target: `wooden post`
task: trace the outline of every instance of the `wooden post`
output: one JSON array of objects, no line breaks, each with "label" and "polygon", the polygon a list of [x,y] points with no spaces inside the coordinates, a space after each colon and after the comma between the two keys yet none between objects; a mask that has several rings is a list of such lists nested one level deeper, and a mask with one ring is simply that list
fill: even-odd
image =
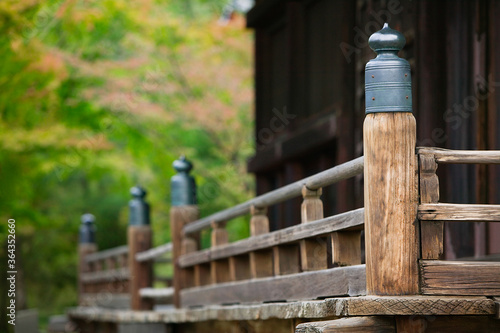
[{"label": "wooden post", "polygon": [[196,273],[197,267],[193,268],[183,269],[179,266],[178,260],[180,256],[197,250],[199,241],[198,237],[184,234],[183,229],[185,225],[198,219],[199,215],[198,208],[196,204],[196,188],[194,179],[189,174],[193,167],[191,163],[182,155],[178,160],[174,161],[173,166],[178,173],[171,178],[171,202],[172,206],[170,212],[172,251],[172,260],[174,268],[173,287],[174,285],[174,305],[180,308],[180,293],[181,289],[197,285]]},{"label": "wooden post", "polygon": [[149,250],[152,246],[152,232],[149,223],[149,205],[143,200],[147,193],[141,188],[136,186],[131,189],[131,193],[133,197],[129,204],[130,214],[128,233],[128,246],[129,250],[128,255],[130,276],[129,281],[129,290],[131,298],[131,310],[150,310],[154,307],[152,300],[140,297],[140,289],[152,286],[152,265],[151,261],[137,261],[135,257],[137,253]]},{"label": "wooden post", "polygon": [[97,246],[95,242],[95,230],[94,226],[95,218],[92,214],[84,214],[81,218],[82,223],[79,230],[79,238],[78,255],[79,259],[78,270],[78,288],[79,304],[84,306],[84,294],[90,291],[88,286],[85,285],[81,279],[82,274],[85,273],[90,272],[90,265],[85,261],[86,256],[97,251]]},{"label": "wooden post", "polygon": [[[318,238],[312,239],[301,240],[300,243],[301,265],[302,271],[308,271],[319,270],[328,268],[327,261],[327,241],[323,238]],[[303,202],[301,206],[301,222],[306,223],[324,218],[323,205],[322,201],[320,198],[323,189],[311,190],[304,186],[302,190]]]},{"label": "wooden post", "polygon": [[[249,253],[250,267],[250,274],[251,278],[267,277],[273,275],[273,255],[271,250],[263,250],[259,251],[254,251]],[[252,216],[250,222],[250,228],[251,236],[255,236],[269,232],[269,221],[267,215],[267,208],[263,207],[259,207],[251,206],[250,212]]]},{"label": "wooden post", "polygon": [[[220,260],[215,260],[210,262],[211,280],[213,284],[221,283],[230,281],[229,266],[229,259],[222,259]],[[212,229],[211,234],[211,247],[213,248],[218,246],[223,245],[228,243],[228,234],[224,222],[219,223],[211,222]]]},{"label": "wooden post", "polygon": [[367,64],[365,74],[366,116],[364,124],[364,164],[366,269],[367,294],[376,295],[410,295],[419,293],[418,280],[418,240],[416,212],[418,203],[417,180],[417,164],[415,151],[416,137],[416,123],[411,111],[411,82],[410,67],[407,61],[398,57],[397,53],[405,44],[404,35],[391,29],[385,24],[383,29],[371,36],[369,42],[371,48],[377,52],[378,56]]}]

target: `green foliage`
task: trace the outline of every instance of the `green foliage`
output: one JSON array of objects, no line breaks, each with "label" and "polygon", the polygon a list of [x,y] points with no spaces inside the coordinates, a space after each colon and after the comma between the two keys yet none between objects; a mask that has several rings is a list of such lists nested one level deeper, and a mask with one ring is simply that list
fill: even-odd
[{"label": "green foliage", "polygon": [[[81,0],[8,0],[0,2],[0,131],[0,219],[16,218],[20,269],[25,273],[21,286],[26,295],[26,303],[18,306],[38,307],[43,316],[64,311],[65,307],[76,304],[76,249],[80,214],[88,212],[96,215],[98,247],[103,249],[125,244],[128,213],[129,188],[138,183],[149,191],[147,199],[151,204],[155,246],[169,241],[169,179],[173,175],[172,162],[183,153],[196,165],[193,172],[199,187],[199,203],[203,216],[248,199],[253,191],[251,178],[246,175],[246,159],[252,154],[251,135],[251,35],[240,26],[232,25],[223,28],[216,23],[225,0],[148,0],[137,2],[122,0],[85,1]],[[248,235],[247,221],[241,219],[228,224],[232,240]],[[4,240],[7,223],[0,223],[0,242]],[[2,245],[0,258],[6,253]]]}]

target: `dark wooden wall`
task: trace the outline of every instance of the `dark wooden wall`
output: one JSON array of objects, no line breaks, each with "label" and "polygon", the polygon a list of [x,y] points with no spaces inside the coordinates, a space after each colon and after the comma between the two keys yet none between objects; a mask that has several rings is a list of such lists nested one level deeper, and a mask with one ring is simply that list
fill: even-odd
[{"label": "dark wooden wall", "polygon": [[[458,149],[500,149],[499,116],[500,98],[500,1],[485,1],[335,0],[262,0],[247,14],[248,25],[255,29],[256,141],[256,155],[248,162],[248,170],[256,175],[258,195],[362,155],[362,127],[364,116],[364,66],[374,55],[367,45],[367,36],[382,27],[384,21],[404,33],[408,43],[400,55],[409,61],[412,67],[414,112],[417,121],[419,145]],[[440,171],[442,202],[467,203],[500,203],[500,167],[444,166]],[[468,224],[455,223],[446,226],[446,254],[448,258],[500,253],[500,226],[486,223]],[[325,216],[363,206],[362,177],[324,189]],[[297,199],[270,209],[272,230],[300,223],[299,209],[301,200]]]}]

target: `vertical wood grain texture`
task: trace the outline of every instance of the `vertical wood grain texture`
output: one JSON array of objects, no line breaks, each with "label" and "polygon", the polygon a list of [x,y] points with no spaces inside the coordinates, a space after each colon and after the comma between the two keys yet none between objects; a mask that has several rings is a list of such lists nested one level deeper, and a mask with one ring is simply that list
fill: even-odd
[{"label": "vertical wood grain texture", "polygon": [[[229,263],[228,259],[223,259],[221,260],[215,260],[210,262],[210,268],[211,280],[213,284],[219,283],[226,282],[230,281]],[[228,234],[225,228],[225,223],[212,223],[211,242],[211,247],[213,248],[218,246],[223,245],[228,243]]]},{"label": "vertical wood grain texture", "polygon": [[148,224],[143,226],[129,226],[128,229],[129,263],[130,275],[130,282],[131,310],[151,310],[153,305],[152,300],[142,298],[139,293],[140,288],[152,287],[152,270],[151,261],[138,262],[135,258],[136,254],[150,249],[152,244],[152,235],[151,228]]},{"label": "vertical wood grain texture", "polygon": [[[438,165],[433,154],[419,154],[419,166],[420,172],[419,179],[420,203],[437,203],[439,200],[439,180],[436,173]],[[421,259],[442,259],[443,255],[443,233],[444,225],[442,221],[435,221],[420,223]]]},{"label": "vertical wood grain texture", "polygon": [[415,119],[411,113],[392,112],[370,114],[366,116],[364,124],[364,152],[365,160],[364,175],[365,197],[365,230],[367,285],[367,293],[375,295],[409,295],[418,293],[418,248],[416,220],[418,194],[417,185],[417,163],[415,153],[416,129]]},{"label": "vertical wood grain texture", "polygon": [[[311,239],[300,240],[300,262],[302,271],[310,271],[324,269],[328,268],[327,263],[327,242],[322,238],[315,238]],[[306,223],[318,220],[324,218],[323,203],[321,199],[322,189],[311,190],[304,186],[302,190],[303,201],[301,207],[301,222]]]},{"label": "vertical wood grain texture", "polygon": [[296,273],[300,272],[300,252],[299,247],[295,244],[291,244],[289,245],[282,245],[273,247],[273,251],[274,275],[283,275]]},{"label": "vertical wood grain texture", "polygon": [[357,265],[361,264],[361,231],[341,231],[339,232],[335,232],[331,234],[332,258],[332,262],[334,267],[340,266],[344,266]]},{"label": "vertical wood grain texture", "polygon": [[174,268],[174,277],[173,281],[174,291],[174,305],[179,308],[180,304],[180,290],[188,286],[195,278],[193,275],[193,270],[186,270],[181,268],[178,263],[178,258],[182,255],[184,251],[192,250],[197,248],[197,244],[196,239],[191,238],[187,238],[183,235],[182,228],[188,223],[197,220],[199,215],[198,209],[196,205],[190,205],[188,206],[172,206],[170,210],[171,233],[172,247],[172,257]]}]

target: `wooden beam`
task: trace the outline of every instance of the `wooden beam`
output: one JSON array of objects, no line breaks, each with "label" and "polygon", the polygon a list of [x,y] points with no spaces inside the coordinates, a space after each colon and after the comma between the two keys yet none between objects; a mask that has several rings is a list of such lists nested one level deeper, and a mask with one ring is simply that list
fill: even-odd
[{"label": "wooden beam", "polygon": [[434,148],[418,147],[418,153],[433,155],[437,163],[471,164],[500,164],[500,151],[496,150],[451,150],[439,148]]},{"label": "wooden beam", "polygon": [[353,318],[344,318],[333,320],[315,322],[311,322],[299,324],[296,328],[295,333],[346,333],[357,332],[380,333],[396,333],[396,328],[394,319],[389,317],[355,317]]},{"label": "wooden beam", "polygon": [[364,180],[366,262],[367,292],[374,295],[409,295],[418,293],[418,261],[419,246],[417,238],[416,214],[418,202],[417,173],[417,159],[415,155],[416,129],[415,119],[411,113],[404,112],[367,113],[364,123],[364,151],[365,157]]},{"label": "wooden beam", "polygon": [[420,220],[429,221],[441,220],[446,221],[465,221],[480,222],[484,221],[493,222],[500,222],[500,205],[490,205],[468,204],[458,204],[438,203],[436,204],[421,204],[418,208],[418,217]]},{"label": "wooden beam", "polygon": [[85,260],[87,263],[104,260],[104,259],[112,257],[117,257],[121,255],[129,253],[128,252],[128,247],[129,246],[125,245],[124,246],[120,246],[113,248],[93,253],[86,256]]},{"label": "wooden beam", "polygon": [[266,249],[277,245],[289,243],[303,239],[325,235],[331,232],[342,230],[360,230],[364,223],[364,209],[360,208],[352,211],[325,218],[321,220],[298,225],[261,235],[242,240],[215,248],[205,250],[182,256],[179,260],[180,267],[186,267],[232,256],[244,254],[253,251]]},{"label": "wooden beam", "polygon": [[124,280],[128,280],[130,277],[129,267],[125,267],[123,268],[119,268],[102,271],[91,272],[83,273],[79,276],[81,281],[86,284],[91,283],[110,282],[120,280],[118,281]]},{"label": "wooden beam", "polygon": [[421,282],[421,290],[423,294],[430,295],[473,295],[496,296],[500,296],[500,262],[475,262],[453,261],[420,260]]},{"label": "wooden beam", "polygon": [[319,297],[348,295],[353,296],[365,294],[365,265],[346,267],[274,277],[263,278],[243,281],[224,283],[212,286],[200,287],[185,289],[181,291],[181,302],[183,307],[188,306],[216,304],[224,304],[271,301],[294,300],[315,299]]}]

